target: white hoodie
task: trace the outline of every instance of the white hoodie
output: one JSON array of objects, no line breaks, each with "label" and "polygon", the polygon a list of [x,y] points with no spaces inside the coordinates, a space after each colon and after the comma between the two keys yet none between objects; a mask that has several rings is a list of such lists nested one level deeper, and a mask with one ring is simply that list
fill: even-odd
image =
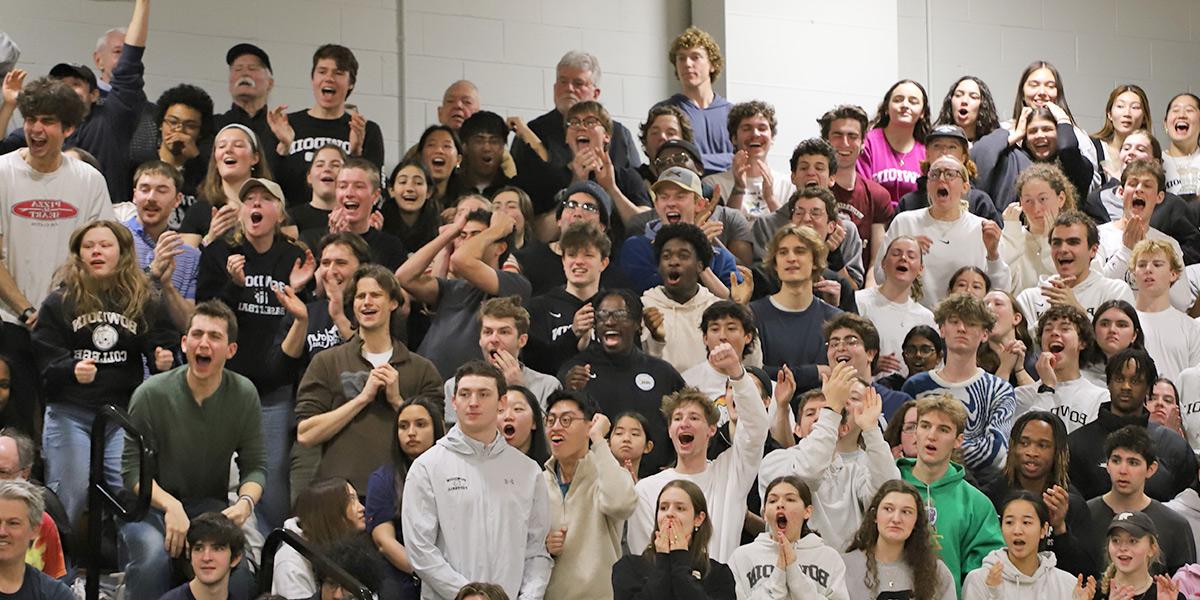
[{"label": "white hoodie", "polygon": [[883,482],[902,477],[879,427],[872,427],[862,433],[866,450],[845,454],[836,452],[840,415],[830,410],[823,410],[811,433],[792,447],[773,451],[763,459],[759,473],[759,497],[765,499],[767,485],[779,476],[796,475],[813,491],[813,513],[808,525],[820,533],[829,546],[843,552],[862,521],[866,506]]},{"label": "white hoodie", "polygon": [[[274,565],[272,579],[272,594],[278,595],[291,600],[310,598],[319,591],[312,568],[309,562],[289,545],[282,545],[274,557]],[[297,517],[291,517],[285,521],[283,528],[303,537],[303,532],[299,525]]]},{"label": "white hoodie", "polygon": [[456,425],[438,442],[414,461],[405,484],[402,513],[403,540],[411,562],[422,582],[422,599],[453,599],[462,586],[474,580],[500,584],[511,598],[542,600],[553,563],[544,545],[549,529],[548,501],[540,466],[507,443],[499,433],[488,445],[468,437]]},{"label": "white hoodie", "polygon": [[[982,566],[968,573],[963,583],[963,600],[1073,600],[1077,581],[1074,576],[1057,568],[1055,555],[1051,552],[1038,552],[1039,566],[1031,577],[1022,573],[1010,562],[1005,547],[991,551],[983,560]],[[985,583],[991,567],[997,562],[1003,563],[1001,585],[993,589]]]},{"label": "white hoodie", "polygon": [[797,559],[783,572],[777,568],[779,557],[778,544],[770,532],[762,532],[754,541],[735,550],[728,563],[734,575],[737,598],[744,600],[810,600],[814,599],[845,600],[849,598],[845,581],[846,568],[839,552],[825,544],[821,537],[811,532],[792,543]]},{"label": "white hoodie", "polygon": [[1194,538],[1196,546],[1200,549],[1200,496],[1194,488],[1187,488],[1182,491],[1171,501],[1164,503],[1165,505],[1187,520],[1191,527],[1191,532]]},{"label": "white hoodie", "polygon": [[697,474],[679,474],[673,467],[639,481],[635,487],[638,495],[638,507],[628,521],[628,543],[635,555],[648,546],[654,526],[658,495],[668,482],[680,479],[688,480],[696,484],[704,494],[709,510],[708,517],[713,525],[713,533],[708,550],[710,557],[719,562],[726,562],[739,543],[747,509],[747,496],[758,472],[769,424],[766,409],[751,375],[747,373],[738,381],[733,382],[733,394],[738,420],[732,447],[723,452],[714,460],[708,462],[705,470]]}]

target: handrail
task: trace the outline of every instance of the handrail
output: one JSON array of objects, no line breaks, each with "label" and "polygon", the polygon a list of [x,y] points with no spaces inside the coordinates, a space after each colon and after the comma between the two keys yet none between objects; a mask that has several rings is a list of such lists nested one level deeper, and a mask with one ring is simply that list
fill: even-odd
[{"label": "handrail", "polygon": [[[151,492],[156,471],[155,450],[130,420],[125,412],[111,405],[105,405],[99,411],[93,422],[90,434],[91,455],[89,469],[87,564],[86,600],[99,600],[103,512],[107,510],[123,521],[129,522],[142,519],[149,509]],[[127,508],[117,496],[118,492],[108,489],[104,474],[108,424],[113,420],[127,434],[128,440],[137,445],[139,452],[139,491],[132,505]]]},{"label": "handrail", "polygon": [[323,574],[360,600],[375,600],[375,595],[355,578],[312,547],[302,538],[294,532],[280,528],[271,532],[264,543],[261,553],[261,562],[258,572],[258,594],[270,594],[272,586],[274,559],[276,553],[281,546],[286,544],[310,562],[315,573]]}]

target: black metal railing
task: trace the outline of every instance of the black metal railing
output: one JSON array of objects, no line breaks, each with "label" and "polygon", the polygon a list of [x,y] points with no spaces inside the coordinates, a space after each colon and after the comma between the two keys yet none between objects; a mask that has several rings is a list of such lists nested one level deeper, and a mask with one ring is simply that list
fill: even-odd
[{"label": "black metal railing", "polygon": [[325,555],[314,549],[302,538],[294,532],[283,529],[276,529],[266,538],[261,554],[261,564],[258,571],[258,594],[267,594],[271,592],[275,554],[282,545],[287,545],[297,552],[311,564],[315,573],[323,574],[324,578],[332,580],[359,600],[374,600],[374,594],[351,575],[328,559]]},{"label": "black metal railing", "polygon": [[[89,473],[87,559],[86,600],[99,600],[100,573],[102,566],[102,529],[103,513],[107,510],[120,520],[127,522],[143,519],[150,505],[150,498],[156,469],[154,449],[132,423],[125,412],[111,405],[105,405],[93,421],[90,435],[91,453]],[[128,436],[127,441],[136,444],[139,450],[139,491],[131,507],[126,507],[119,497],[120,491],[108,489],[104,471],[104,461],[106,452],[107,430],[110,421],[115,422]]]}]

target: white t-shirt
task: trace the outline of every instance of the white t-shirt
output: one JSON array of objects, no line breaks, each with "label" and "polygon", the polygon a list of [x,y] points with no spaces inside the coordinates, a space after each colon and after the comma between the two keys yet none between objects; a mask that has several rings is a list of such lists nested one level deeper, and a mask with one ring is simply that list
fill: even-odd
[{"label": "white t-shirt", "polygon": [[1172,156],[1164,153],[1163,158],[1167,191],[1179,195],[1194,195],[1200,192],[1200,148],[1196,151],[1186,156]]},{"label": "white t-shirt", "polygon": [[1145,334],[1145,349],[1153,359],[1159,376],[1168,378],[1177,383],[1179,375],[1184,369],[1200,365],[1200,324],[1184,313],[1172,308],[1156,312],[1137,311],[1139,321]]},{"label": "white t-shirt", "polygon": [[1097,419],[1099,406],[1109,400],[1109,391],[1104,387],[1098,386],[1081,376],[1074,380],[1058,382],[1054,393],[1038,391],[1041,386],[1041,382],[1020,386],[1015,389],[1017,406],[1016,417],[1034,410],[1048,411],[1060,416],[1069,434],[1080,427]]},{"label": "white t-shirt", "polygon": [[[1105,301],[1117,299],[1124,300],[1130,304],[1134,305],[1134,297],[1128,285],[1122,281],[1106,278],[1092,269],[1084,280],[1073,288],[1074,296],[1087,312],[1089,319],[1094,317],[1095,309]],[[1031,287],[1022,291],[1017,297],[1017,303],[1028,318],[1028,328],[1031,336],[1037,340],[1037,323],[1041,315],[1049,309],[1050,304],[1042,294],[1040,287]]]},{"label": "white t-shirt", "polygon": [[[790,173],[771,169],[771,174],[773,181],[773,200],[780,206],[785,205],[796,190],[795,186],[792,182]],[[732,190],[735,186],[732,170],[705,176],[702,180],[712,186],[719,185],[722,203],[727,204]],[[742,198],[742,211],[750,221],[768,215],[772,212],[767,206],[764,200],[754,200],[748,195]]]},{"label": "white t-shirt", "polygon": [[[1133,251],[1124,245],[1123,232],[1117,228],[1115,221],[1099,225],[1099,249],[1092,265],[1092,270],[1112,279],[1119,279],[1129,285],[1132,291],[1136,294],[1138,287],[1132,273],[1131,256]],[[1186,311],[1193,304],[1195,297],[1188,279],[1182,272],[1179,278],[1169,291],[1171,305],[1180,311]],[[1181,261],[1184,257],[1179,243],[1173,238],[1150,226],[1144,239],[1162,241],[1168,243]]]},{"label": "white t-shirt", "polygon": [[[872,321],[878,331],[880,338],[880,356],[894,354],[899,358],[902,352],[903,339],[913,327],[920,325],[928,325],[936,330],[937,326],[931,310],[909,297],[904,303],[893,302],[883,295],[878,288],[866,288],[855,292],[855,299],[860,315]],[[907,365],[901,360],[901,374],[907,377]]]},{"label": "white t-shirt", "polygon": [[[81,225],[99,219],[115,220],[104,177],[91,166],[72,157],[64,155],[60,167],[52,173],[41,173],[31,168],[22,157],[27,150],[22,149],[0,156],[0,233],[3,237],[3,253],[5,265],[21,291],[36,308],[49,293],[54,271],[67,260],[70,254],[68,243],[72,232]],[[5,307],[0,308],[0,319],[15,323],[17,318]]]},{"label": "white t-shirt", "polygon": [[888,230],[884,241],[877,250],[875,260],[877,281],[883,277],[881,265],[884,252],[892,240],[902,235],[928,237],[933,241],[929,250],[924,256],[923,287],[922,305],[933,308],[944,296],[951,276],[960,268],[966,266],[975,266],[987,273],[995,288],[1007,291],[1012,276],[1006,263],[999,257],[994,261],[987,261],[987,252],[982,239],[982,226],[984,219],[964,210],[956,221],[941,221],[929,216],[929,208],[901,212],[896,216]]}]

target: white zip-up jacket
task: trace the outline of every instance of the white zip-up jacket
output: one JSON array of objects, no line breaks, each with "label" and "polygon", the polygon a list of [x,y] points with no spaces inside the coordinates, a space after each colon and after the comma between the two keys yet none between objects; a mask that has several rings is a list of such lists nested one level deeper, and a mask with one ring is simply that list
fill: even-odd
[{"label": "white zip-up jacket", "polygon": [[639,554],[649,545],[654,526],[658,496],[667,483],[679,479],[686,479],[696,484],[705,495],[713,530],[708,550],[710,558],[724,563],[738,546],[747,510],[747,496],[758,473],[769,424],[766,409],[751,375],[747,373],[738,381],[733,382],[733,394],[738,421],[732,446],[713,460],[708,462],[705,470],[697,474],[679,474],[673,467],[639,481],[635,488],[638,495],[638,506],[628,522],[628,544],[633,554]]},{"label": "white zip-up jacket", "polygon": [[[1053,552],[1038,552],[1039,565],[1032,576],[1026,575],[1018,570],[1010,561],[1005,547],[991,551],[983,560],[982,566],[968,573],[963,583],[963,600],[1073,600],[1077,580],[1071,574],[1056,568],[1056,559]],[[987,586],[986,581],[989,571],[996,562],[1002,562],[1001,584],[994,588]]]},{"label": "white zip-up jacket", "polygon": [[792,543],[797,558],[784,572],[778,569],[778,544],[770,532],[763,532],[754,541],[735,550],[729,561],[729,566],[734,575],[737,598],[745,600],[849,600],[845,579],[846,568],[840,553],[824,543],[820,536],[810,533]]},{"label": "white zip-up jacket", "polygon": [[864,451],[843,454],[836,451],[840,415],[831,410],[823,410],[811,433],[792,447],[773,451],[764,458],[759,473],[759,496],[765,499],[767,485],[780,476],[795,475],[807,484],[813,493],[813,512],[808,526],[821,534],[827,544],[840,552],[844,550],[861,523],[867,505],[883,482],[902,477],[889,448],[878,426],[863,431]]},{"label": "white zip-up jacket", "polygon": [[549,531],[548,500],[540,465],[511,446],[498,433],[488,445],[467,436],[456,426],[412,464],[405,484],[401,524],[408,556],[422,582],[422,599],[453,599],[462,586],[475,580],[500,584],[511,598],[542,600],[553,564],[544,544]]}]

